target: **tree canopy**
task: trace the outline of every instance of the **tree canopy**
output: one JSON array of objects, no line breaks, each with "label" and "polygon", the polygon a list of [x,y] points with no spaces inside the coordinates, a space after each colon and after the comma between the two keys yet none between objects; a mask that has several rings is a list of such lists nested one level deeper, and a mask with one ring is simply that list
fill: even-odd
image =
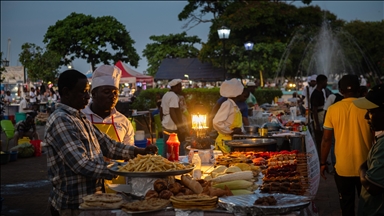
[{"label": "tree canopy", "polygon": [[131,66],[137,67],[140,58],[133,46],[135,42],[131,38],[124,25],[111,16],[93,17],[90,15],[72,13],[64,19],[56,22],[55,25],[49,27],[44,37],[43,42],[47,44],[47,49],[58,53],[62,58],[61,65],[67,65],[76,58],[82,58],[92,65],[93,71],[98,63],[113,64],[120,60],[124,62],[128,62]]},{"label": "tree canopy", "polygon": [[19,60],[24,66],[27,70],[28,78],[32,81],[42,80],[47,82],[50,81],[54,81],[58,76],[58,70],[61,59],[60,55],[50,50],[46,50],[32,43],[26,43],[22,45],[22,51],[19,55]]},{"label": "tree canopy", "polygon": [[[384,20],[375,22],[365,22],[357,20],[345,24],[343,28],[348,33],[353,36],[353,38],[357,44],[362,50],[366,55],[365,57],[369,59],[373,64],[372,66],[383,72],[384,70],[384,39],[383,41],[384,33]],[[368,71],[368,68],[365,69]]]},{"label": "tree canopy", "polygon": [[148,63],[149,67],[147,70],[149,75],[155,75],[161,63],[164,58],[193,58],[198,56],[199,50],[193,45],[201,42],[201,39],[196,36],[187,36],[186,32],[183,32],[179,34],[162,35],[158,36],[153,35],[149,37],[154,43],[147,44],[145,49],[143,51],[143,55],[148,59]]},{"label": "tree canopy", "polygon": [[[247,74],[248,70],[244,67],[239,67],[239,65],[248,65],[246,58],[241,59],[239,51],[245,52],[243,46],[248,40],[256,44],[250,55],[252,56],[250,61],[251,69],[254,68],[249,75],[258,77],[259,70],[265,70],[265,77],[274,78],[279,67],[276,63],[279,61],[292,37],[299,32],[305,30],[307,34],[302,40],[303,43],[311,38],[311,34],[315,34],[321,25],[324,18],[331,21],[336,25],[341,25],[343,22],[336,22],[336,16],[330,13],[325,13],[317,6],[315,7],[311,6],[299,8],[282,2],[260,1],[252,1],[248,2],[235,2],[229,5],[221,16],[215,20],[210,29],[208,42],[203,45],[199,56],[202,61],[207,61],[217,66],[223,67],[223,58],[225,58],[227,63],[227,69],[230,73]],[[290,77],[296,76],[298,66],[300,62],[304,47],[299,51],[292,52],[289,60],[283,63],[287,64],[285,74]],[[217,31],[223,24],[231,29],[230,38],[224,41],[219,39]]]},{"label": "tree canopy", "polygon": [[2,77],[3,73],[6,73],[6,70],[4,65],[3,64],[3,57],[2,59],[3,52],[0,52],[0,58],[2,62],[1,61],[0,74],[0,82],[2,83],[4,79],[3,75]]}]

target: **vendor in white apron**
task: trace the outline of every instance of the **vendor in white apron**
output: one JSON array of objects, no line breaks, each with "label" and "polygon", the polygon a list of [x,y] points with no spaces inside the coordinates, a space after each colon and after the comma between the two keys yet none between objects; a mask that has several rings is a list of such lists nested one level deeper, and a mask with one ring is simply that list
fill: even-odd
[{"label": "vendor in white apron", "polygon": [[[102,65],[95,70],[92,77],[92,87],[91,89],[92,99],[88,105],[82,111],[86,116],[88,120],[102,132],[108,135],[113,139],[117,141],[122,142],[128,145],[134,145],[134,130],[130,121],[122,114],[115,109],[115,105],[117,104],[119,92],[119,85],[121,74],[121,70],[116,67],[108,65]],[[112,180],[104,180],[105,189],[107,193],[113,193],[114,191],[108,188],[107,184],[125,184],[126,182],[124,176],[119,176]]]},{"label": "vendor in white apron", "polygon": [[223,140],[232,140],[232,135],[237,134],[241,134],[244,132],[242,120],[242,116],[240,110],[236,104],[236,101],[240,99],[243,91],[244,87],[240,81],[234,78],[230,80],[223,82],[220,88],[220,95],[229,99],[222,103],[213,120],[213,128],[218,132],[218,136],[215,142],[215,149],[220,150],[224,153],[230,153],[230,147],[224,144]]}]

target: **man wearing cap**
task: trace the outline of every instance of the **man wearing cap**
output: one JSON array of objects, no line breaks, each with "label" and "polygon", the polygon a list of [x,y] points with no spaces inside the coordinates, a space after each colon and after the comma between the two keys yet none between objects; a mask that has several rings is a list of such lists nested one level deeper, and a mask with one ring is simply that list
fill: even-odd
[{"label": "man wearing cap", "polygon": [[[167,84],[170,86],[170,90],[166,93],[164,95],[161,100],[161,112],[162,120],[163,134],[163,138],[165,142],[168,140],[170,133],[176,133],[181,143],[180,137],[186,137],[188,132],[182,120],[182,113],[180,107],[178,94],[180,94],[182,90],[182,79],[174,79]],[[164,152],[167,153],[165,144]]]},{"label": "man wearing cap", "polygon": [[47,158],[48,178],[52,184],[49,200],[52,215],[79,215],[81,211],[78,206],[83,202],[83,197],[95,193],[102,185],[102,179],[112,179],[114,176],[109,170],[103,156],[119,160],[126,160],[134,158],[139,154],[143,155],[157,153],[157,147],[153,145],[148,146],[145,148],[140,148],[115,141],[92,125],[81,111],[88,104],[90,87],[87,78],[83,73],[73,69],[62,72],[58,80],[58,90],[61,98],[60,102],[56,104],[56,109],[48,118],[45,128],[45,140],[47,152]]},{"label": "man wearing cap", "polygon": [[[115,107],[118,101],[119,89],[119,84],[121,76],[121,70],[116,67],[108,65],[102,65],[93,72],[92,79],[92,89],[91,87],[92,100],[82,111],[86,116],[88,120],[102,132],[106,134],[115,141],[122,142],[127,145],[134,145],[134,130],[130,121],[121,113],[117,111]],[[112,180],[104,180],[105,192],[115,192],[109,189],[108,184],[125,184],[125,179],[122,175]]]},{"label": "man wearing cap", "polygon": [[230,153],[230,147],[224,144],[223,140],[231,140],[233,134],[242,134],[244,130],[243,129],[242,116],[239,108],[236,104],[236,101],[240,100],[244,87],[240,81],[235,78],[231,79],[231,80],[223,82],[220,88],[220,95],[229,99],[222,103],[218,111],[213,119],[213,128],[218,132],[218,136],[215,142],[215,149],[220,150],[224,153]]},{"label": "man wearing cap", "polygon": [[257,106],[257,101],[255,95],[254,97],[256,86],[255,82],[248,82],[246,85],[248,90],[249,90],[250,93],[248,99],[247,97],[246,103],[247,103],[249,107],[253,107]]},{"label": "man wearing cap", "polygon": [[325,172],[328,168],[327,159],[332,143],[333,135],[335,139],[335,155],[336,159],[334,179],[338,190],[340,201],[340,205],[343,216],[355,215],[355,194],[360,195],[361,185],[359,175],[359,167],[367,158],[368,152],[372,145],[372,136],[369,125],[365,119],[366,111],[356,107],[353,103],[358,97],[359,85],[359,81],[357,75],[344,75],[340,81],[340,90],[344,97],[342,100],[332,105],[328,108],[323,127],[324,133],[322,138],[320,163],[321,175],[326,180]]},{"label": "man wearing cap", "polygon": [[379,215],[384,215],[384,141],[384,84],[380,84],[372,88],[365,97],[352,101],[356,106],[361,109],[367,110],[365,116],[371,128],[375,133],[375,142],[369,152],[367,159],[360,167],[360,180],[363,187],[362,188],[358,208],[358,215],[364,216]]}]

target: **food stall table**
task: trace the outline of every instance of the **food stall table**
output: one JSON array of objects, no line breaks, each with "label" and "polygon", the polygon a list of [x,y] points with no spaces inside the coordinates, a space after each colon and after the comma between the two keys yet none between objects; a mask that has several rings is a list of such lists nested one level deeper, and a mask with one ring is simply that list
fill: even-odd
[{"label": "food stall table", "polygon": [[183,211],[176,209],[176,210],[170,207],[166,208],[166,209],[158,211],[138,213],[127,213],[122,210],[92,210],[84,211],[78,216],[96,216],[100,215],[107,216],[124,216],[141,215],[162,216],[177,216],[181,215],[208,216],[233,216],[234,214],[224,210],[204,211]]}]

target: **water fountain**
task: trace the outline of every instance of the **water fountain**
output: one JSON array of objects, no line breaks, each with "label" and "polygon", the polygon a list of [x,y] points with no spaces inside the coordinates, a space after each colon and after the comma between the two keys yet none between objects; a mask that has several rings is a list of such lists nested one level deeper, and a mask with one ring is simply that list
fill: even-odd
[{"label": "water fountain", "polygon": [[341,77],[346,74],[364,75],[371,84],[378,84],[379,80],[379,69],[373,64],[372,64],[367,54],[364,53],[361,47],[352,35],[340,28],[338,29],[332,30],[329,21],[323,21],[321,28],[315,36],[311,36],[300,33],[303,29],[294,35],[288,45],[280,61],[277,77],[280,76],[284,76],[286,63],[290,60],[290,53],[299,45],[306,41],[308,41],[304,50],[302,58],[299,65],[298,71],[296,76],[298,80],[313,74],[325,74],[328,78],[328,82],[336,84]]}]

